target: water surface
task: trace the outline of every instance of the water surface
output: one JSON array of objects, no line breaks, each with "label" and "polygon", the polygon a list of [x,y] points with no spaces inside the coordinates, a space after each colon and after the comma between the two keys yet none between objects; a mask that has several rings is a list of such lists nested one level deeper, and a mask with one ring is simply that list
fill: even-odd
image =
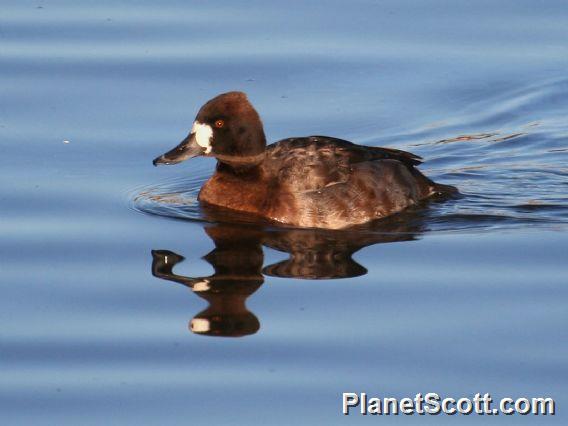
[{"label": "water surface", "polygon": [[[485,424],[564,424],[568,397],[567,294],[568,150],[568,9],[563,1],[450,2],[446,1],[265,2],[101,2],[3,1],[0,19],[0,206],[0,262],[2,297],[0,304],[0,409],[7,424],[161,424],[308,424],[481,422]],[[283,229],[239,222],[236,217],[213,218],[195,202],[196,192],[215,166],[210,159],[196,159],[175,167],[153,169],[150,160],[183,139],[199,106],[214,95],[227,90],[244,90],[259,110],[269,139],[324,133],[366,144],[407,149],[426,158],[420,169],[435,180],[458,186],[464,197],[442,203],[432,203],[355,233]],[[489,392],[495,397],[554,396],[560,409],[555,417],[345,417],[340,414],[340,394],[347,391],[402,397],[433,391],[455,397]]]}]

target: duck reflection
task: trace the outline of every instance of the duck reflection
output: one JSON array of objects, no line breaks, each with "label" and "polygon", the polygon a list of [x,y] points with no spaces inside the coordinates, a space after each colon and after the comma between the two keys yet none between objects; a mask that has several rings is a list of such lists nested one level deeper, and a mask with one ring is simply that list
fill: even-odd
[{"label": "duck reflection", "polygon": [[[352,255],[363,247],[375,244],[414,240],[421,234],[423,222],[415,215],[405,215],[382,222],[377,226],[345,231],[290,229],[260,229],[249,226],[221,224],[208,225],[204,229],[215,245],[214,249],[202,258],[214,268],[214,274],[204,277],[190,277],[178,275],[172,271],[185,257],[168,250],[153,250],[152,274],[159,278],[179,283],[188,287],[196,294],[208,302],[209,306],[190,321],[189,328],[193,333],[212,336],[239,337],[256,333],[260,327],[259,319],[246,307],[246,299],[260,288],[266,276],[306,279],[334,279],[360,276],[367,273],[367,269],[352,259]],[[288,253],[289,259],[263,267],[264,259],[263,246]]]}]

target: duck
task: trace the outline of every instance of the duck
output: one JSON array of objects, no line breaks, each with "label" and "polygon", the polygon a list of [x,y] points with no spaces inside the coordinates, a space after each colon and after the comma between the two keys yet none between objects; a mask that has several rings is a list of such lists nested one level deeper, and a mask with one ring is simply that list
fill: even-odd
[{"label": "duck", "polygon": [[420,156],[398,149],[359,145],[339,138],[324,136],[290,137],[268,145],[260,116],[244,92],[234,91],[218,95],[204,104],[199,110],[188,134],[176,147],[153,160],[154,165],[173,165],[197,156],[214,157],[217,163],[214,173],[203,185],[198,196],[199,202],[206,205],[252,215],[272,223],[301,228],[345,229],[394,215],[431,197],[458,193],[456,187],[433,182],[416,168],[423,161]]}]

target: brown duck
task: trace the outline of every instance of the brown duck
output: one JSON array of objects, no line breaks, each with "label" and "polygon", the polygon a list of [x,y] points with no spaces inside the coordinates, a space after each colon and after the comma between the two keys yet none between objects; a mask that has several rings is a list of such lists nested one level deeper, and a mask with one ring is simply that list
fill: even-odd
[{"label": "brown duck", "polygon": [[326,136],[295,137],[282,140],[267,146],[261,119],[243,92],[229,92],[218,96],[207,102],[199,111],[188,136],[175,148],[154,160],[152,164],[175,164],[196,156],[208,156],[217,158],[217,166],[214,174],[203,186],[199,194],[199,201],[210,205],[253,214],[268,220],[297,227],[340,229],[386,217],[435,195],[448,195],[458,192],[454,187],[435,183],[415,168],[422,161],[419,156],[401,150],[357,145],[347,141]]}]

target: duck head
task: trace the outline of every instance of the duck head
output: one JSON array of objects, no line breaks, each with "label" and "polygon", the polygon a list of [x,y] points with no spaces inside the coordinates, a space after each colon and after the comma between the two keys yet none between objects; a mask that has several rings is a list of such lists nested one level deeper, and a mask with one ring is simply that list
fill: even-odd
[{"label": "duck head", "polygon": [[188,136],[175,148],[156,158],[153,162],[155,166],[164,164],[169,165],[178,163],[197,156],[207,156],[214,157],[222,163],[233,164],[254,165],[262,162],[266,145],[266,140],[262,123],[258,114],[243,92],[228,92],[215,97],[202,106],[197,115]]}]

